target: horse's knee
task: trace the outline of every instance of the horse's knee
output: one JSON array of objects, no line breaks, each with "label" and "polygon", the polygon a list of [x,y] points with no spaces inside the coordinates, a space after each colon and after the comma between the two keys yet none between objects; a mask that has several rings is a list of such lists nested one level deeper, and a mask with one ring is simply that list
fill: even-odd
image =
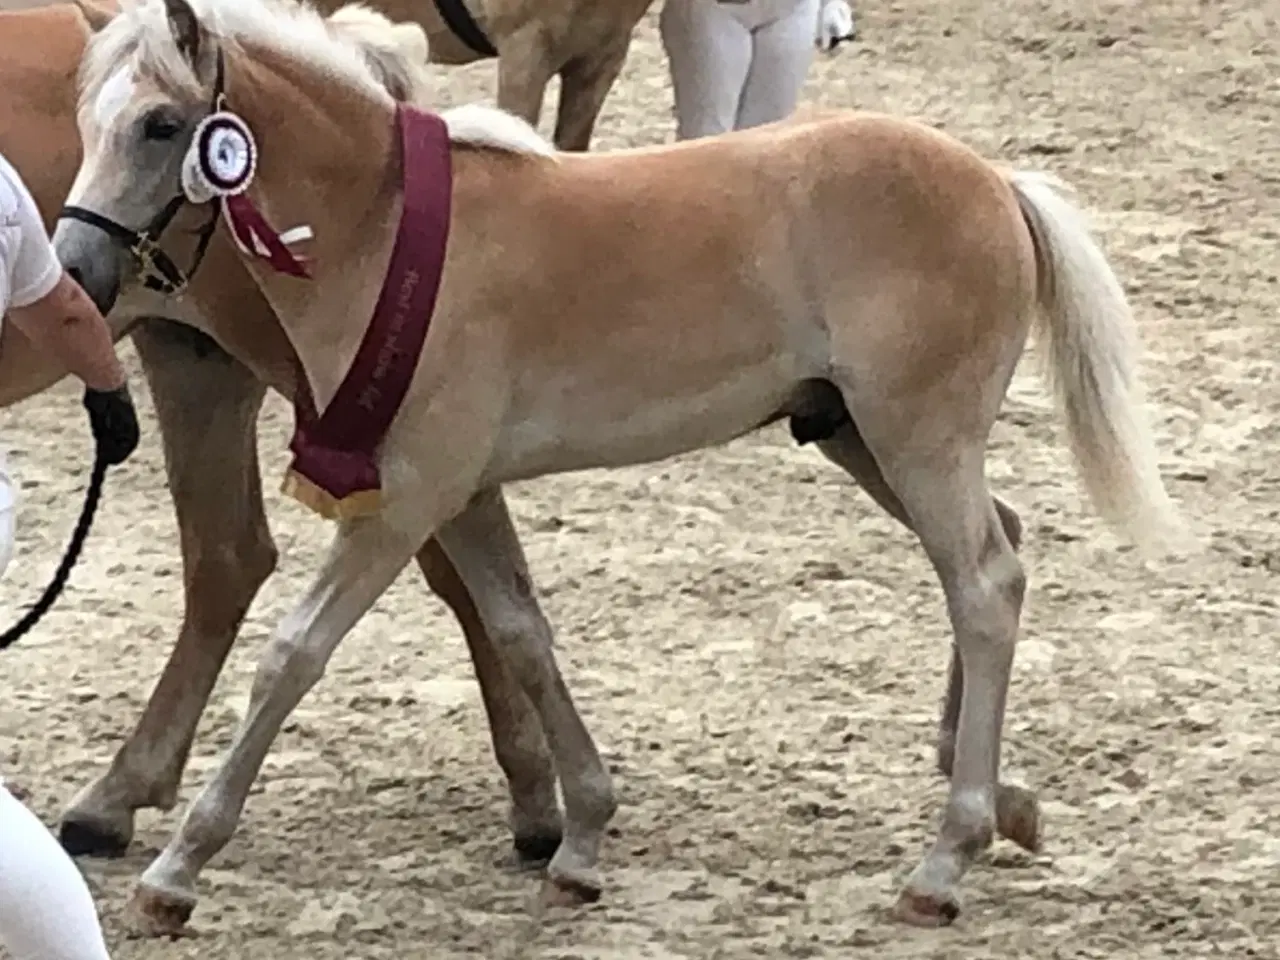
[{"label": "horse's knee", "polygon": [[186,581],[189,615],[199,620],[208,620],[209,629],[220,628],[228,618],[237,620],[244,615],[262,585],[275,570],[280,554],[265,524],[261,529],[252,529],[234,539],[201,544],[199,549],[191,551],[187,564]]},{"label": "horse's knee", "polygon": [[320,682],[326,671],[328,656],[308,641],[307,631],[288,617],[269,642],[258,664],[251,693],[251,709],[283,689],[289,690],[291,696],[300,696]]}]

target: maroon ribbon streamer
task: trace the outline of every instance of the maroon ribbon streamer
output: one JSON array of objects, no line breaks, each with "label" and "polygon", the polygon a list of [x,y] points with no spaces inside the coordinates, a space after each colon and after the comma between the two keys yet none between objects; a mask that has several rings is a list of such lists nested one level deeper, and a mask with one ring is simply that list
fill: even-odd
[{"label": "maroon ribbon streamer", "polygon": [[299,278],[310,279],[311,275],[304,258],[297,257],[289,250],[246,193],[223,198],[224,209],[227,221],[236,238],[244,249],[253,255],[266,260],[276,271]]}]

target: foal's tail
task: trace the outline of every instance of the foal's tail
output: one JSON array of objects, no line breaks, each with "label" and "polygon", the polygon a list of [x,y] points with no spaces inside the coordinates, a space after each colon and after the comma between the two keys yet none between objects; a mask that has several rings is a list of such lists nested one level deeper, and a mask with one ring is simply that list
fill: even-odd
[{"label": "foal's tail", "polygon": [[1066,186],[1050,175],[1015,171],[1008,176],[1037,249],[1039,314],[1048,335],[1046,374],[1066,420],[1070,445],[1090,499],[1105,520],[1126,532],[1141,546],[1169,545],[1180,538],[1180,525],[1159,474],[1156,450],[1143,414],[1136,370],[1139,348],[1136,325],[1121,285],[1080,212],[1058,192]]}]

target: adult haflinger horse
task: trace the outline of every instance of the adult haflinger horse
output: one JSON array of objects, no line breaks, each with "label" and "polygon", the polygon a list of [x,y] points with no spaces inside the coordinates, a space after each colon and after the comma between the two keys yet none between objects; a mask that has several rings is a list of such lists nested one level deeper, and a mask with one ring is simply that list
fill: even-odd
[{"label": "adult haflinger horse", "polygon": [[[551,77],[560,77],[554,139],[560,150],[588,150],[595,123],[611,88],[624,65],[635,27],[654,0],[370,0],[369,5],[396,21],[418,23],[427,35],[431,62],[443,65],[462,65],[493,58],[497,59],[497,104],[536,126]],[[0,11],[42,6],[55,0],[0,0]],[[329,14],[344,5],[347,0],[316,0],[316,8]]]},{"label": "adult haflinger horse", "polygon": [[[1073,207],[1040,175],[1002,172],[941,132],[900,119],[853,113],[665,147],[592,155],[557,155],[527,125],[499,112],[467,108],[441,118],[398,106],[349,47],[336,42],[313,11],[268,0],[146,0],[102,21],[87,50],[79,117],[85,156],[54,238],[61,257],[104,307],[136,279],[201,271],[200,251],[163,230],[168,221],[229,231],[302,364],[292,485],[302,499],[339,520],[333,549],[311,590],[279,628],[260,664],[247,716],[223,762],[142,882],[143,909],[189,914],[199,871],[229,838],[271,741],[348,631],[433,534],[445,549],[542,722],[565,794],[564,840],[548,868],[553,893],[595,896],[600,839],[615,807],[610,779],[558,673],[545,621],[530,615],[529,582],[499,494],[501,484],[546,473],[644,462],[719,443],[785,417],[919,537],[942,582],[963,670],[950,793],[937,839],[899,896],[899,915],[918,924],[948,923],[958,912],[958,882],[996,830],[1034,849],[1040,824],[1033,795],[998,783],[1001,725],[1025,580],[1015,549],[1018,520],[986,490],[985,443],[1034,318],[1042,319],[1074,454],[1099,512],[1147,545],[1175,527],[1135,392],[1136,331],[1118,282]],[[312,238],[294,249],[274,228],[306,227]]]},{"label": "adult haflinger horse", "polygon": [[[612,86],[625,62],[634,29],[654,0],[375,0],[370,4],[394,20],[416,22],[424,28],[429,42],[431,62],[443,65],[460,65],[497,57],[497,104],[536,126],[548,84],[557,74],[560,81],[553,139],[561,150],[587,151],[597,118]],[[318,9],[332,11],[346,0],[318,0]]]}]

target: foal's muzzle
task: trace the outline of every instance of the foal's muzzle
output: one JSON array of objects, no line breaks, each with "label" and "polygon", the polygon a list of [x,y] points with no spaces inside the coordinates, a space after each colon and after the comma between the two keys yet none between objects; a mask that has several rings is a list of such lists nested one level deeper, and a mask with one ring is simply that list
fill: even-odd
[{"label": "foal's muzzle", "polygon": [[121,286],[122,258],[121,251],[103,234],[82,224],[64,221],[58,224],[53,237],[55,251],[68,276],[78,284],[103,315],[107,315],[116,302]]}]

